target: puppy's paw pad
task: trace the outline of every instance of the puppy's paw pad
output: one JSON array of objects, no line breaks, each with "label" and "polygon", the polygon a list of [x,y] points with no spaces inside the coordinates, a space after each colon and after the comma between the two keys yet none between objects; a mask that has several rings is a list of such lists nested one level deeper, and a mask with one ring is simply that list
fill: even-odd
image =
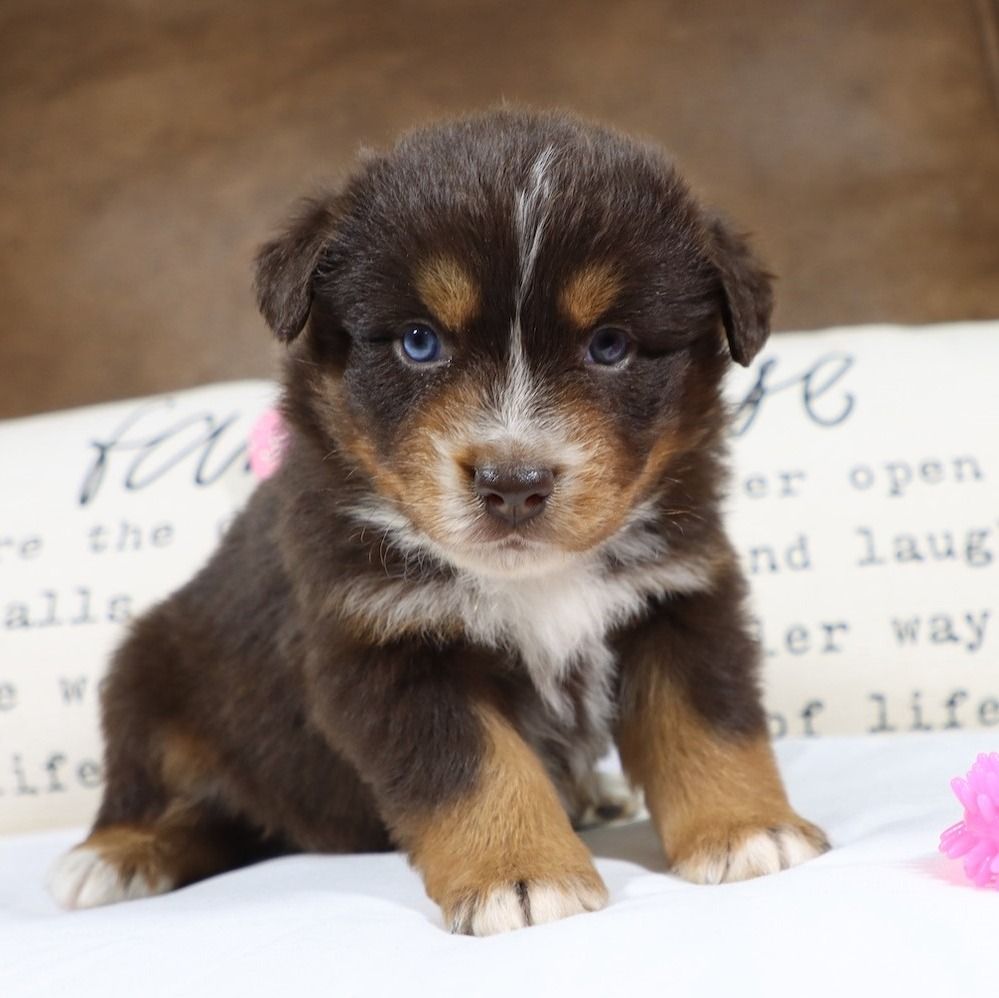
[{"label": "puppy's paw pad", "polygon": [[821,855],[830,848],[824,834],[814,826],[804,822],[800,824],[785,824],[764,828],[737,829],[721,835],[713,842],[703,842],[689,855],[677,860],[673,866],[674,871],[687,880],[704,884],[717,884],[745,880],[785,870]]},{"label": "puppy's paw pad", "polygon": [[607,904],[607,893],[602,883],[595,878],[591,881],[580,879],[556,881],[530,880],[500,885],[483,890],[465,899],[455,906],[450,919],[451,932],[479,936],[484,936],[554,921],[585,912],[598,910]]},{"label": "puppy's paw pad", "polygon": [[171,884],[163,877],[153,880],[138,872],[126,872],[104,857],[99,850],[83,845],[75,848],[58,859],[53,865],[47,878],[47,887],[54,900],[62,907],[68,909],[84,909],[158,894],[169,890]]}]

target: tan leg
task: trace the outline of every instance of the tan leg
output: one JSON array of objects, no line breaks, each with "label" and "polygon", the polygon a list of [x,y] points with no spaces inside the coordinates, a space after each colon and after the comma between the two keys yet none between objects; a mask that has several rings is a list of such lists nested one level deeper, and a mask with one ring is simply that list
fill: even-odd
[{"label": "tan leg", "polygon": [[441,906],[447,923],[453,932],[484,935],[557,919],[602,907],[607,901],[607,891],[584,844],[575,835],[555,789],[537,757],[507,722],[488,707],[480,710],[486,745],[475,789],[455,803],[396,822],[396,831],[423,876],[428,894]]},{"label": "tan leg", "polygon": [[105,804],[127,794],[146,803],[160,795],[159,814],[152,815],[147,807],[145,817],[130,819],[103,809],[89,837],[54,863],[48,878],[49,891],[64,908],[87,908],[160,894],[283,851],[283,845],[266,838],[249,824],[222,811],[217,802],[217,761],[204,742],[174,733],[161,739],[163,747],[153,788],[147,787],[138,779],[126,788],[109,786]]},{"label": "tan leg", "polygon": [[681,690],[661,672],[648,670],[621,720],[619,746],[623,764],[633,780],[644,788],[646,801],[672,868],[684,878],[701,883],[736,881],[778,871],[815,857],[830,848],[822,831],[797,815],[788,803],[769,741],[765,735],[736,735],[713,729],[690,707]]},{"label": "tan leg", "polygon": [[95,829],[85,841],[60,858],[49,872],[48,886],[55,900],[65,908],[87,908],[160,894],[243,864],[256,856],[245,831],[231,825],[211,821],[196,807],[177,807],[149,825],[115,824]]}]

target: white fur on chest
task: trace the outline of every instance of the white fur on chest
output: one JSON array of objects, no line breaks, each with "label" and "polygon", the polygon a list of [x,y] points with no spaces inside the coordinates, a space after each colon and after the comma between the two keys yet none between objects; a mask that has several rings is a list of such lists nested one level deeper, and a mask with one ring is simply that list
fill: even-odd
[{"label": "white fur on chest", "polygon": [[471,641],[508,653],[520,660],[541,696],[559,714],[565,716],[570,706],[564,691],[565,678],[574,670],[580,677],[590,712],[603,713],[594,701],[605,697],[615,663],[607,641],[611,630],[643,613],[649,598],[704,589],[709,583],[710,571],[700,561],[662,558],[651,562],[637,561],[612,573],[597,557],[569,564],[540,576],[497,578],[461,571],[446,579],[420,581],[389,578],[363,579],[337,588],[336,599],[349,614],[365,619],[381,633],[449,631],[457,622]]},{"label": "white fur on chest", "polygon": [[609,630],[623,616],[628,616],[639,608],[627,594],[603,580],[594,567],[568,569],[538,578],[502,580],[471,578],[463,580],[465,593],[458,601],[458,612],[470,637],[488,646],[506,649],[519,657],[536,688],[553,709],[562,714],[569,708],[562,691],[564,678],[572,668],[582,671],[584,689],[605,690],[615,661],[606,641]]},{"label": "white fur on chest", "polygon": [[708,583],[707,574],[699,564],[677,561],[638,565],[613,574],[597,559],[534,578],[500,579],[467,578],[457,605],[469,636],[493,647],[507,648],[518,655],[540,694],[559,713],[567,709],[562,684],[570,670],[580,671],[586,700],[605,696],[616,661],[607,641],[611,630],[641,615],[651,597],[703,589]]}]

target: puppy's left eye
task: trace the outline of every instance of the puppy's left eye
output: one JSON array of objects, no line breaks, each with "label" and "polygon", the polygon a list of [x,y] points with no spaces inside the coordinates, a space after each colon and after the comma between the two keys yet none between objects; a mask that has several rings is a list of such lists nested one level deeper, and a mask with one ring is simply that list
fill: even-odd
[{"label": "puppy's left eye", "polygon": [[401,350],[407,360],[417,364],[432,363],[441,359],[442,349],[440,337],[428,324],[413,322],[406,327],[401,340]]},{"label": "puppy's left eye", "polygon": [[593,335],[588,348],[587,360],[593,363],[605,366],[611,366],[619,364],[624,361],[630,352],[631,346],[631,339],[624,330],[613,327],[604,327],[597,330]]}]

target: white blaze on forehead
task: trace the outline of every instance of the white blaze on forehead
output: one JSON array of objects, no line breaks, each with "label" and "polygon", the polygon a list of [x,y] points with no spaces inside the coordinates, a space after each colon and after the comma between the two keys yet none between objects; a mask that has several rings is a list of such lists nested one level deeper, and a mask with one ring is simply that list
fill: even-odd
[{"label": "white blaze on forehead", "polygon": [[523,346],[519,314],[512,323],[510,345],[510,358],[505,380],[501,385],[483,427],[483,441],[517,444],[538,436],[538,425],[539,393],[528,366]]},{"label": "white blaze on forehead", "polygon": [[551,181],[548,174],[555,157],[555,148],[549,145],[536,157],[529,171],[526,188],[517,192],[514,207],[514,224],[519,256],[518,284],[515,290],[515,313],[511,327],[509,365],[506,379],[499,392],[488,426],[484,428],[486,437],[493,441],[504,440],[516,446],[528,439],[536,439],[544,427],[540,425],[537,413],[539,406],[538,392],[529,370],[524,349],[521,313],[534,273],[548,218]]},{"label": "white blaze on forehead", "polygon": [[519,254],[519,285],[517,289],[516,302],[518,316],[534,272],[548,217],[551,183],[548,172],[555,158],[555,148],[549,145],[538,156],[530,168],[526,190],[517,191],[514,218]]}]

